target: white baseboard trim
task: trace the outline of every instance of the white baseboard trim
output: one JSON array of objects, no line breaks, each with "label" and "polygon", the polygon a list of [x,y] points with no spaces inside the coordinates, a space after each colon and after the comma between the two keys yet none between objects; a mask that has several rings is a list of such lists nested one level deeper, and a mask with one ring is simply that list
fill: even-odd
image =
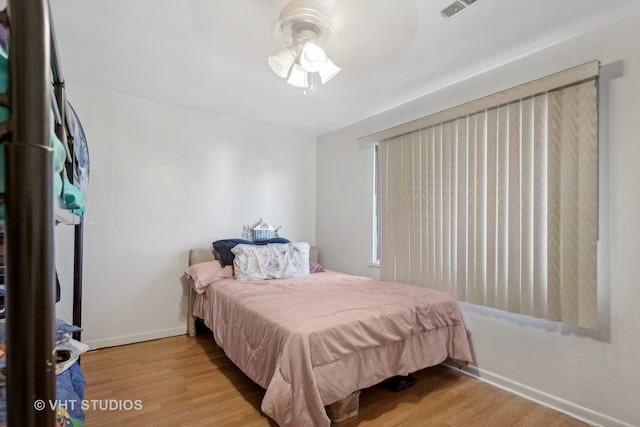
[{"label": "white baseboard trim", "polygon": [[94,340],[82,341],[89,345],[90,350],[93,350],[106,347],[110,347],[157,339],[164,338],[186,334],[186,326],[181,327],[172,328],[121,336]]},{"label": "white baseboard trim", "polygon": [[447,361],[443,364],[447,367],[491,385],[512,393],[580,420],[591,425],[613,427],[634,427],[633,425],[612,417],[587,408],[534,388],[502,376],[480,368],[474,365],[470,365],[463,369],[459,369]]}]

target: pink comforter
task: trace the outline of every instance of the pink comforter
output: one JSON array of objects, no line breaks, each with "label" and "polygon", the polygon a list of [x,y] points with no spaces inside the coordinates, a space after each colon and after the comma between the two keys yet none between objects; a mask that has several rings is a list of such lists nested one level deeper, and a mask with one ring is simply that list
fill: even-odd
[{"label": "pink comforter", "polygon": [[344,398],[354,391],[371,386],[393,375],[404,375],[442,362],[447,356],[463,361],[471,361],[466,327],[457,303],[450,295],[438,291],[327,271],[303,278],[257,281],[237,281],[233,279],[223,279],[210,285],[205,294],[198,295],[194,305],[194,315],[204,319],[207,326],[213,331],[216,342],[243,372],[266,390],[261,409],[281,426],[330,426],[324,406]]}]

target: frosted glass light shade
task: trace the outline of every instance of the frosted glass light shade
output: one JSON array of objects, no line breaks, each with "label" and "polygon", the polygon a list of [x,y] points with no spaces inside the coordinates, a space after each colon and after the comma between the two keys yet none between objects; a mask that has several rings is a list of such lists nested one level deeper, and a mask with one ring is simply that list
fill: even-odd
[{"label": "frosted glass light shade", "polygon": [[295,63],[292,68],[287,83],[293,86],[302,88],[306,88],[308,85],[307,78],[307,74],[300,64]]},{"label": "frosted glass light shade", "polygon": [[287,78],[289,71],[294,63],[295,59],[295,55],[291,48],[285,48],[275,55],[269,57],[268,60],[269,65],[275,74],[282,78]]},{"label": "frosted glass light shade", "polygon": [[300,55],[300,64],[304,69],[306,71],[310,73],[317,72],[324,64],[327,58],[325,53],[323,49],[314,42],[306,42],[303,46]]},{"label": "frosted glass light shade", "polygon": [[326,58],[324,64],[318,69],[318,73],[322,84],[325,84],[335,77],[341,69],[334,64],[329,58]]}]

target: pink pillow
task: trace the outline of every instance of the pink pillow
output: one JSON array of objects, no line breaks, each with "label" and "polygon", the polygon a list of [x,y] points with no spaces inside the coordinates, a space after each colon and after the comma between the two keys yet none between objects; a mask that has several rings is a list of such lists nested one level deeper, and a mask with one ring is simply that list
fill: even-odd
[{"label": "pink pillow", "polygon": [[212,283],[220,279],[233,277],[233,269],[231,265],[222,267],[219,261],[215,260],[192,265],[185,270],[185,274],[187,275],[194,290],[198,293],[204,293],[207,287]]},{"label": "pink pillow", "polygon": [[310,260],[309,263],[309,268],[310,274],[316,273],[323,272],[325,271],[323,267],[318,263]]}]

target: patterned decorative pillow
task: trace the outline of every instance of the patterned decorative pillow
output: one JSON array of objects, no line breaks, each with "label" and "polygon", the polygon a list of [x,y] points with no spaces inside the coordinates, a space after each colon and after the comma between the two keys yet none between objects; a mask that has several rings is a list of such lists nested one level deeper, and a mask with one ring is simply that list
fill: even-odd
[{"label": "patterned decorative pillow", "polygon": [[259,280],[298,277],[304,277],[309,275],[309,251],[310,245],[306,242],[296,242],[298,243],[274,244],[270,244],[262,246],[238,244],[231,251],[235,254],[234,263],[234,270],[235,278],[239,280]]},{"label": "patterned decorative pillow", "polygon": [[284,238],[277,237],[275,238],[259,241],[252,241],[241,239],[226,239],[218,240],[212,243],[212,248],[217,260],[218,260],[223,267],[233,265],[234,255],[231,250],[234,247],[238,244],[259,245],[264,245],[274,243],[290,243],[290,241]]}]

